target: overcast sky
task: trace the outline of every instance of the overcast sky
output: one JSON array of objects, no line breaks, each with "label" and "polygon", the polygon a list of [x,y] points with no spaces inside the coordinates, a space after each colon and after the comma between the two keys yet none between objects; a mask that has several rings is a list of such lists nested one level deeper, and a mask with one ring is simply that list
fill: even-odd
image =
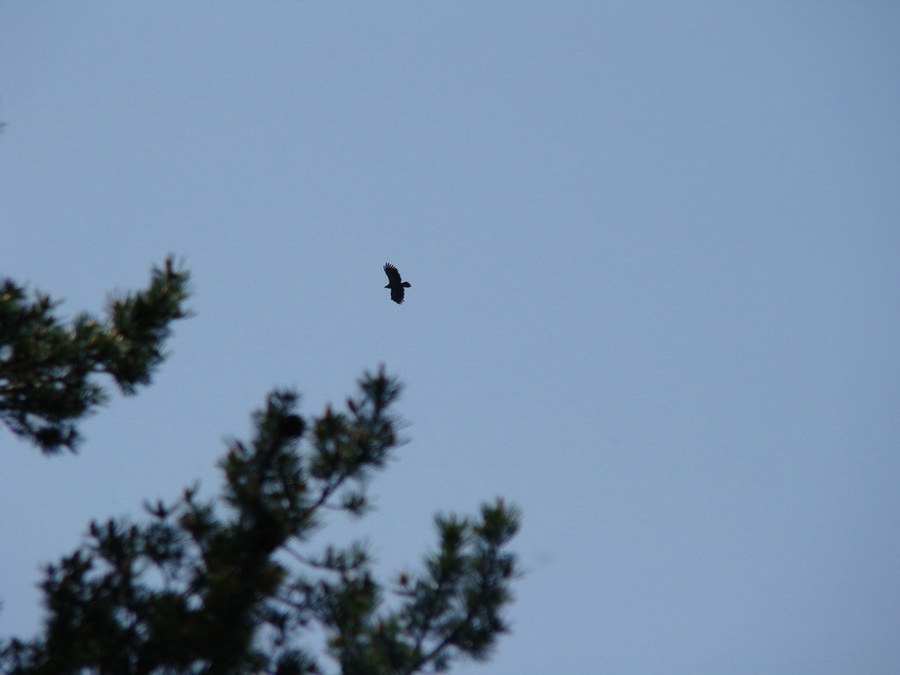
[{"label": "overcast sky", "polygon": [[[181,257],[193,276],[195,318],[177,323],[169,358],[150,387],[131,399],[117,398],[82,427],[87,438],[78,456],[47,457],[0,429],[0,635],[30,637],[40,625],[40,566],[74,550],[92,518],[140,516],[143,499],[173,500],[195,480],[212,495],[226,438],[248,436],[250,415],[273,387],[297,387],[305,414],[344,400],[363,371],[383,364],[407,385],[399,409],[410,441],[372,485],[379,511],[361,522],[338,520],[318,538],[367,538],[384,576],[413,567],[434,542],[434,512],[470,513],[499,494],[524,509],[523,529],[514,546],[526,571],[508,615],[513,627],[488,664],[461,667],[465,673],[874,674],[900,672],[900,266],[900,5],[890,2],[39,3],[0,2],[0,214],[0,273],[65,299],[63,314],[100,310],[109,291],[140,288],[169,252]],[[389,260],[413,283],[402,306],[390,302],[382,265]]]}]

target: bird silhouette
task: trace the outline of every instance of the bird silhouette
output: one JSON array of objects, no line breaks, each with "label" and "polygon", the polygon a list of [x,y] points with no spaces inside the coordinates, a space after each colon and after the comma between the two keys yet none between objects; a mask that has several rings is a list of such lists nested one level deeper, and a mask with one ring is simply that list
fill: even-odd
[{"label": "bird silhouette", "polygon": [[400,273],[394,265],[387,263],[384,266],[384,270],[388,278],[389,282],[384,288],[389,288],[391,292],[391,299],[395,302],[400,304],[404,301],[405,289],[411,287],[411,283],[402,281]]}]

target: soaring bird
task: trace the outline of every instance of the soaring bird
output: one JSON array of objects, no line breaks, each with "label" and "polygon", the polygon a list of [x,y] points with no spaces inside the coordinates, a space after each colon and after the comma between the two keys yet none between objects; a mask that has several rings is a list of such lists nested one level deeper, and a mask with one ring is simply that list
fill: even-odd
[{"label": "soaring bird", "polygon": [[388,278],[389,282],[384,288],[389,288],[391,291],[391,299],[398,304],[402,303],[404,299],[405,289],[411,287],[411,283],[407,282],[401,281],[401,277],[399,272],[395,266],[389,263],[384,264],[384,270]]}]

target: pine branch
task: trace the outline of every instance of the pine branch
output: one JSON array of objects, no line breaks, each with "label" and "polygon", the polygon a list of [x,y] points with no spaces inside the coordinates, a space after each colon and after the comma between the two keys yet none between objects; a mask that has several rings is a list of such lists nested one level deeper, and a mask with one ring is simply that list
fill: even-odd
[{"label": "pine branch", "polygon": [[171,322],[189,315],[183,306],[188,296],[188,272],[175,270],[170,257],[161,268],[153,268],[149,287],[144,291],[111,300],[104,320],[82,313],[67,325],[53,314],[59,303],[38,292],[30,301],[24,288],[7,279],[0,289],[0,418],[15,434],[31,440],[47,455],[67,449],[74,452],[80,440],[77,423],[108,400],[109,394],[91,377],[100,373],[109,374],[126,396],[135,393],[138,386],[149,384],[152,374],[165,358],[163,347],[171,332]]}]

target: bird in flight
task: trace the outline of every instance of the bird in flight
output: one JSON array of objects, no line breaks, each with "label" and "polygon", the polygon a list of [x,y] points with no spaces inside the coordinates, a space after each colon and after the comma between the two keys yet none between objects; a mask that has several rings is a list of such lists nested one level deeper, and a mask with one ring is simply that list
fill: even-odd
[{"label": "bird in flight", "polygon": [[398,304],[402,303],[404,299],[405,289],[411,287],[411,283],[402,281],[400,274],[396,267],[389,263],[384,264],[384,270],[388,278],[389,282],[385,287],[390,289],[391,293],[391,299]]}]

